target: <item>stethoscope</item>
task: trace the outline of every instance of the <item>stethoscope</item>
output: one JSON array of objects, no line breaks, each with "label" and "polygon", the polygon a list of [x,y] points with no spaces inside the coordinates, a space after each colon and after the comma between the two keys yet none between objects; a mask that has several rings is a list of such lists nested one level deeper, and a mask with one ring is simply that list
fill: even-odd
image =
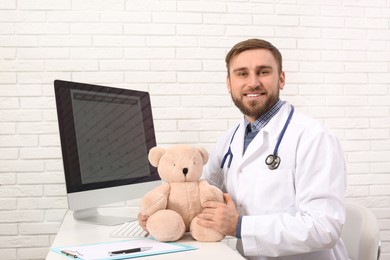
[{"label": "stethoscope", "polygon": [[[293,115],[294,111],[294,107],[295,106],[291,105],[291,110],[282,130],[279,136],[275,147],[273,153],[267,156],[265,160],[265,164],[267,165],[270,170],[274,170],[278,168],[281,162],[281,158],[278,155],[278,151],[279,147],[284,135]],[[227,159],[229,159],[227,166],[229,169],[233,158],[233,154],[231,148],[231,143],[233,142],[234,138],[235,135],[240,125],[238,125],[233,133],[229,144],[229,148],[227,152],[224,156],[221,163],[220,167],[222,170],[224,166]]]}]

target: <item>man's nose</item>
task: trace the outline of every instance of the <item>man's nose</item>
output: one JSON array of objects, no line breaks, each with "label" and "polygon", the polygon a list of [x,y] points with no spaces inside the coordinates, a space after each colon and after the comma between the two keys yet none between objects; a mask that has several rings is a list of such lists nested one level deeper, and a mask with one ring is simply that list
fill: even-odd
[{"label": "man's nose", "polygon": [[260,80],[259,76],[255,73],[251,73],[248,77],[247,80],[248,78],[248,86],[253,87],[251,88],[255,88],[259,86],[260,84]]}]

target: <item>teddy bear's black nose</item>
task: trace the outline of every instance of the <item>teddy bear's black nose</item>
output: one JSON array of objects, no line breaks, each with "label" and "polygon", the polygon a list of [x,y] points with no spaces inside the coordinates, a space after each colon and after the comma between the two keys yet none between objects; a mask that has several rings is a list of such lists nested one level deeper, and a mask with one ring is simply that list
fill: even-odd
[{"label": "teddy bear's black nose", "polygon": [[188,172],[188,168],[183,168],[183,170],[182,171],[185,176]]}]

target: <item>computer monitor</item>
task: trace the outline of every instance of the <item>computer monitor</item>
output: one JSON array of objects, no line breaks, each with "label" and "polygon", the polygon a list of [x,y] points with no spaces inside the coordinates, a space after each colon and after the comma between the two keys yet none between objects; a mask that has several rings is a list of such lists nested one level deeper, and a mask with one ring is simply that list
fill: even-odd
[{"label": "computer monitor", "polygon": [[134,199],[140,198],[148,191],[162,183],[155,168],[150,165],[148,159],[148,151],[156,145],[155,135],[150,97],[147,92],[88,84],[59,80],[55,80],[54,85],[64,170],[69,209],[73,211],[75,219],[99,224],[114,225],[129,221],[131,217],[127,218],[100,215],[97,208],[104,205]]}]

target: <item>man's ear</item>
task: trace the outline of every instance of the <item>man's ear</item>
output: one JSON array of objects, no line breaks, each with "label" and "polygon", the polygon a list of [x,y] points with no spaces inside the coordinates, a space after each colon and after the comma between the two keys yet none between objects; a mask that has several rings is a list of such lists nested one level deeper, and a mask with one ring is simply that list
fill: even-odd
[{"label": "man's ear", "polygon": [[285,75],[284,71],[282,71],[279,76],[279,87],[281,91],[284,87],[285,83]]},{"label": "man's ear", "polygon": [[161,147],[157,147],[157,146],[150,149],[148,156],[149,162],[150,162],[152,166],[157,167],[161,158],[165,152],[167,150]]},{"label": "man's ear", "polygon": [[226,82],[227,88],[229,93],[231,93],[231,86],[230,77],[231,76],[227,75]]}]

